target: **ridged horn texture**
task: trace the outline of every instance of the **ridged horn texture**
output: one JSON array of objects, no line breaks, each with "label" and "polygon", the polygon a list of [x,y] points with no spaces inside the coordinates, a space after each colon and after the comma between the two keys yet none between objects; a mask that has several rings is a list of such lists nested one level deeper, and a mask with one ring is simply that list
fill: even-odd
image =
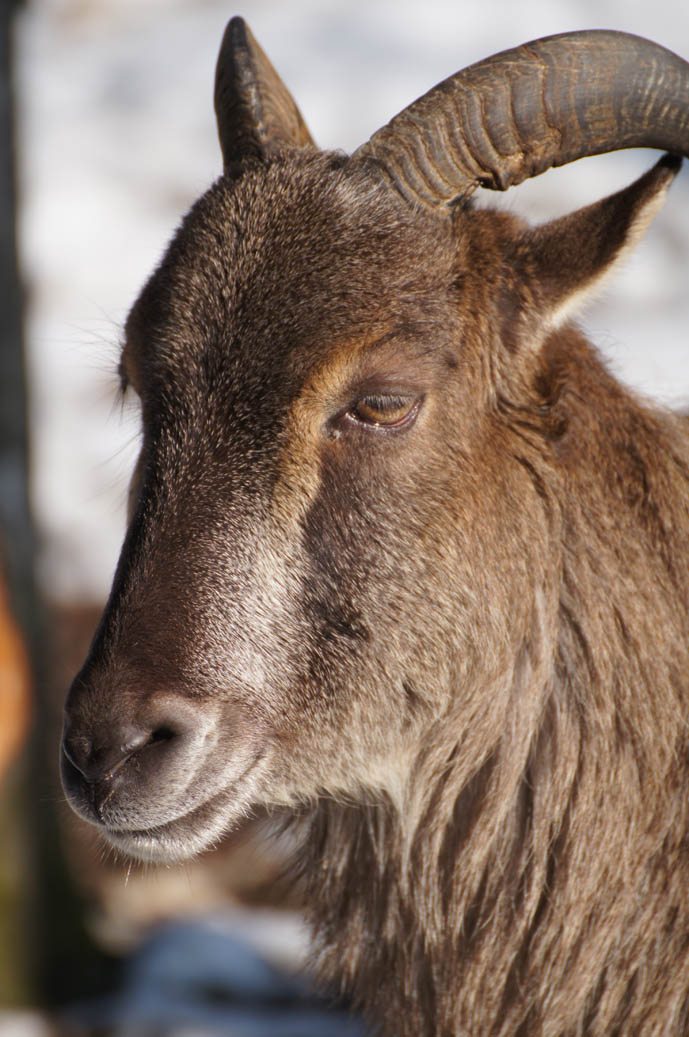
[{"label": "ridged horn texture", "polygon": [[241,17],[235,17],[228,23],[222,42],[216,68],[214,99],[219,138],[225,167],[250,156],[266,158],[282,144],[315,147],[298,107],[270,62]]},{"label": "ridged horn texture", "polygon": [[546,37],[494,55],[446,79],[401,112],[354,153],[357,157],[371,160],[409,201],[435,207],[466,197],[478,186],[501,191],[554,167],[585,157],[631,147],[651,147],[689,156],[689,64],[670,51],[642,37],[611,31],[593,30]]}]

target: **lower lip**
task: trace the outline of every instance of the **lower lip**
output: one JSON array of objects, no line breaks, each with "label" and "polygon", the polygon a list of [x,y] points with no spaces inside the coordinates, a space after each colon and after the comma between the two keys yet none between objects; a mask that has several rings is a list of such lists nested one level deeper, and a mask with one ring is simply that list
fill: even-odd
[{"label": "lower lip", "polygon": [[[267,750],[264,746],[236,780],[226,789],[221,790],[186,813],[170,820],[162,825],[133,830],[103,827],[103,831],[112,844],[128,854],[150,861],[169,862],[176,859],[181,860],[194,855],[207,845],[203,839],[186,838],[180,839],[171,834],[176,826],[186,822],[198,812],[204,811],[219,800],[233,796],[238,786],[245,781],[265,756]],[[171,844],[191,847],[187,853],[170,851]],[[216,835],[210,842],[218,841]],[[197,841],[199,848],[193,849]]]}]

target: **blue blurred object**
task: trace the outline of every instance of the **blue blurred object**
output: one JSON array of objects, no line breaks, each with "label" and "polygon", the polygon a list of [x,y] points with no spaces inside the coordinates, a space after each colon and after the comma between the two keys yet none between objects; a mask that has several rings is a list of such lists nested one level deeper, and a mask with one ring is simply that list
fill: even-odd
[{"label": "blue blurred object", "polygon": [[63,1019],[73,1033],[145,1034],[166,1037],[222,1033],[228,1037],[365,1037],[366,1030],[358,1019],[314,993],[305,978],[290,976],[271,965],[242,940],[208,920],[171,921],[158,927],[126,963],[120,988],[112,994],[72,1006]]}]

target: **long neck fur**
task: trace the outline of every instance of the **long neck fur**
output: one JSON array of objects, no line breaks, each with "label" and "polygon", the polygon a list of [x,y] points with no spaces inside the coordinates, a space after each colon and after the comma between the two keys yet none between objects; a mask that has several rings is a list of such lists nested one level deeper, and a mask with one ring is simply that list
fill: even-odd
[{"label": "long neck fur", "polygon": [[407,803],[358,806],[322,801],[311,814],[305,871],[323,974],[336,980],[389,1035],[664,1034],[689,1032],[689,430],[681,418],[650,411],[618,386],[572,333],[568,378],[576,387],[558,406],[567,409],[567,433],[548,462],[558,478],[539,477],[562,518],[552,643],[535,628],[534,643],[509,677],[514,719],[508,731],[496,731],[467,769],[456,733],[447,719],[429,730],[410,780]]}]

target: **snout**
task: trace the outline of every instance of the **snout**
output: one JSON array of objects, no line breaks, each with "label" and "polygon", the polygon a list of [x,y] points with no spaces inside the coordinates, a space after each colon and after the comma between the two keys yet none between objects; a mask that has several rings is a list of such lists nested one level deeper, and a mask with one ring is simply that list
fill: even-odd
[{"label": "snout", "polygon": [[70,693],[66,709],[61,751],[62,786],[71,805],[82,818],[98,827],[110,842],[131,855],[146,859],[169,860],[190,856],[216,839],[246,808],[248,778],[265,753],[259,729],[236,703],[219,704],[205,698],[194,699],[175,692],[149,692],[144,696],[112,692],[106,696],[103,687],[78,680]]},{"label": "snout", "polygon": [[[192,775],[201,763],[208,738],[209,719],[181,699],[177,702],[174,696],[165,696],[164,700],[147,706],[131,717],[108,710],[106,714],[97,718],[78,710],[66,715],[62,742],[61,767],[63,787],[70,802],[85,819],[106,826],[123,812],[144,822],[160,805],[161,793],[170,782],[178,786]],[[148,803],[145,798],[146,789],[151,795]]]}]

